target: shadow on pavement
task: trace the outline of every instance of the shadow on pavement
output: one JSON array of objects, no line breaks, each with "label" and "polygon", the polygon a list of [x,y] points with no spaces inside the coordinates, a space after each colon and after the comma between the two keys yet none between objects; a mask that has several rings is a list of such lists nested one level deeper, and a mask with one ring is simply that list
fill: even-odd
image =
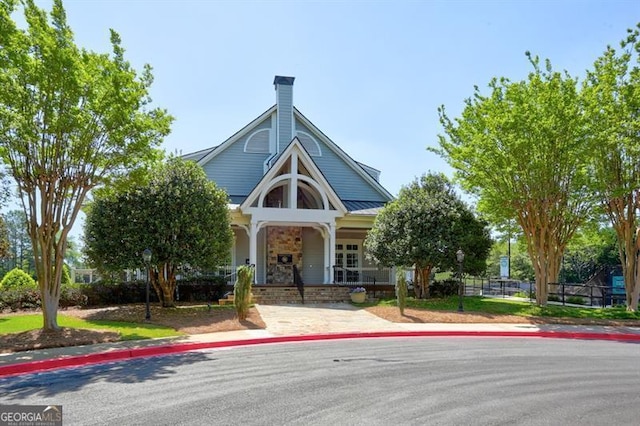
[{"label": "shadow on pavement", "polygon": [[47,372],[30,374],[5,378],[0,378],[0,401],[15,403],[19,403],[22,399],[35,397],[40,398],[55,396],[60,393],[79,391],[92,383],[105,382],[125,384],[164,379],[176,374],[175,367],[188,364],[217,361],[212,355],[199,352],[188,352],[179,354],[135,359],[73,368],[68,368]]}]

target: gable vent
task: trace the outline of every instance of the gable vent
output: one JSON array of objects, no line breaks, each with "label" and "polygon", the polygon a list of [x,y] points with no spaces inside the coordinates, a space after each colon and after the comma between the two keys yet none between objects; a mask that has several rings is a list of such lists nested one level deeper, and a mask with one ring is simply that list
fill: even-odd
[{"label": "gable vent", "polygon": [[269,153],[269,139],[270,133],[269,129],[264,129],[256,132],[251,135],[247,140],[245,144],[244,151],[247,153]]},{"label": "gable vent", "polygon": [[320,156],[322,155],[320,147],[318,143],[312,136],[305,132],[299,131],[295,133],[301,144],[306,150],[310,156]]}]

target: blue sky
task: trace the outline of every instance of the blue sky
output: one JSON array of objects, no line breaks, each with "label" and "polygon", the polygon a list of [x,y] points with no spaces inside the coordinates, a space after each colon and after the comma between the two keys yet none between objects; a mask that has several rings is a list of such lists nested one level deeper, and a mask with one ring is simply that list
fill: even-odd
[{"label": "blue sky", "polygon": [[[167,109],[176,118],[172,133],[162,144],[167,151],[186,153],[218,145],[275,103],[274,75],[295,76],[294,105],[353,158],[382,171],[381,182],[394,196],[403,185],[431,169],[454,175],[445,162],[425,148],[437,145],[437,135],[442,133],[436,108],[443,104],[454,118],[461,112],[464,99],[472,95],[474,85],[484,88],[492,77],[506,76],[513,80],[524,79],[531,68],[523,52],[528,51],[551,60],[554,66],[581,77],[608,44],[617,44],[640,19],[640,2],[632,0],[582,1],[241,1],[187,0],[65,0],[64,5],[78,45],[94,51],[109,52],[109,27],[120,33],[128,60],[139,70],[145,62],[153,65],[155,80],[151,93],[156,105]],[[50,10],[51,0],[37,0],[37,4]]]},{"label": "blue sky", "polygon": [[[522,80],[531,69],[523,52],[528,51],[551,60],[555,67],[581,76],[608,44],[616,44],[625,34],[625,30],[640,21],[640,2],[631,1],[288,1],[140,0],[65,0],[66,11],[78,45],[102,52],[109,50],[109,27],[120,33],[129,60],[139,69],[145,62],[153,65],[155,78],[152,94],[155,104],[168,109],[176,118],[171,135],[163,143],[167,151],[191,152],[219,144],[275,103],[274,75],[295,76],[294,105],[352,157],[382,171],[381,183],[392,193],[428,170],[442,171],[451,176],[453,171],[439,158],[425,149],[437,143],[437,135],[442,132],[436,108],[443,103],[451,115],[458,116],[465,98],[472,94],[474,84],[484,88],[494,75]],[[43,0],[37,3],[48,8],[51,2]]]}]

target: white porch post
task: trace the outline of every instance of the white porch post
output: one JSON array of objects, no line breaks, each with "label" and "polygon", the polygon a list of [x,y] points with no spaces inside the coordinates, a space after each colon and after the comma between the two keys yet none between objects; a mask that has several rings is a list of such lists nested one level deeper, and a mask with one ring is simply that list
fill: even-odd
[{"label": "white porch post", "polygon": [[297,179],[298,171],[298,152],[293,151],[291,155],[290,162],[290,168],[291,182],[289,190],[289,201],[288,205],[290,209],[297,209],[297,197],[298,177]]},{"label": "white porch post", "polygon": [[329,241],[328,254],[327,252],[328,257],[326,259],[328,267],[328,279],[327,283],[333,282],[333,278],[334,274],[333,268],[335,260],[336,231],[336,227],[335,223],[329,223],[329,234],[328,243]]},{"label": "white porch post", "polygon": [[[250,225],[249,238],[249,256],[250,264],[255,265],[257,271],[257,241],[258,225],[255,221],[251,221]],[[254,285],[256,282],[256,274],[254,274]]]},{"label": "white porch post", "polygon": [[328,284],[332,283],[331,277],[331,273],[330,269],[331,269],[329,258],[330,250],[329,252],[330,242],[329,231],[328,224],[322,224],[325,225],[321,228],[321,234],[323,238],[324,246],[324,284]]}]

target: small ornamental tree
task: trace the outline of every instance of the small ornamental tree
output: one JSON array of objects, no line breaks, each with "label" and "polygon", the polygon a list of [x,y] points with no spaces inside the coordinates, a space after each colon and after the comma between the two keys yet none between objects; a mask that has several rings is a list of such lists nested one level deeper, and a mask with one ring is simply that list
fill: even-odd
[{"label": "small ornamental tree", "polygon": [[398,198],[385,206],[375,219],[374,224],[364,242],[367,257],[377,263],[389,267],[393,266],[416,267],[416,280],[414,287],[417,297],[422,298],[428,297],[430,276],[436,270],[453,270],[456,266],[456,251],[461,248],[465,253],[465,270],[469,273],[482,273],[486,267],[486,262],[492,243],[486,223],[476,218],[455,193],[453,186],[443,174],[431,174],[423,176],[400,190]]},{"label": "small ornamental tree", "polygon": [[[31,241],[42,304],[44,330],[58,330],[57,315],[61,286],[61,279],[68,235],[90,190],[128,175],[159,155],[156,147],[169,132],[171,117],[163,110],[149,108],[149,88],[153,80],[149,66],[139,75],[125,59],[119,35],[111,30],[112,54],[99,54],[79,48],[75,43],[61,0],[54,0],[50,14],[39,8],[34,0],[1,0],[0,5],[0,155],[17,185],[17,190],[27,221],[27,230]],[[22,7],[27,29],[21,29],[11,17]]]},{"label": "small ornamental tree", "polygon": [[224,265],[229,259],[232,242],[227,193],[208,179],[202,168],[195,163],[177,158],[170,158],[167,162],[154,169],[148,183],[115,193],[98,195],[87,210],[84,240],[85,252],[90,264],[102,271],[120,271],[125,269],[144,268],[142,253],[148,247],[152,252],[150,280],[164,308],[174,306],[174,295],[176,287],[176,274],[185,267],[207,269]]},{"label": "small ornamental tree", "polygon": [[242,265],[237,268],[237,278],[234,287],[234,303],[239,320],[244,320],[246,319],[251,302],[251,293],[254,276],[254,269],[252,266]]}]

